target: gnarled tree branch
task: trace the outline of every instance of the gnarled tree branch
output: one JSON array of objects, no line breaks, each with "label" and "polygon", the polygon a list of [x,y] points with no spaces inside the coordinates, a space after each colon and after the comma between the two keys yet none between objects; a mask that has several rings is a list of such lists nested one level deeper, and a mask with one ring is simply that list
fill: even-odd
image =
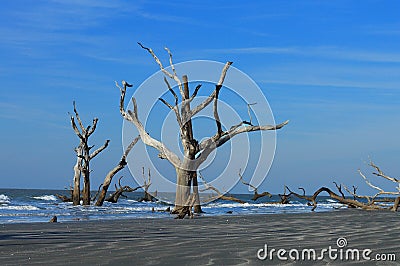
[{"label": "gnarled tree branch", "polygon": [[126,87],[121,88],[116,81],[117,87],[121,90],[120,105],[120,110],[122,117],[128,121],[133,123],[139,132],[140,137],[144,144],[156,148],[160,153],[161,157],[167,159],[175,166],[180,166],[180,160],[178,156],[167,148],[163,143],[153,138],[145,131],[144,127],[138,118],[138,114],[136,100],[135,98],[132,98],[133,107],[133,111],[129,110],[126,113],[124,105],[126,91]]},{"label": "gnarled tree branch", "polygon": [[238,174],[240,178],[240,180],[244,185],[248,186],[253,189],[254,193],[252,200],[255,201],[260,198],[265,196],[272,197],[272,195],[268,192],[258,193],[258,188],[247,182],[245,182],[241,173],[241,169],[239,169],[239,173]]}]

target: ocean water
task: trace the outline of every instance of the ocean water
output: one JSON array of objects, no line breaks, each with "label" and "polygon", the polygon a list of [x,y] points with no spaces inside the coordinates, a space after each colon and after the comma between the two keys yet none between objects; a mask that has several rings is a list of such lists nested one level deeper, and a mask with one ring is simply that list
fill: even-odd
[{"label": "ocean water", "polygon": [[[122,198],[116,203],[105,202],[102,207],[90,206],[73,206],[72,203],[64,203],[56,197],[56,194],[67,195],[66,191],[50,190],[16,189],[0,189],[0,224],[9,223],[40,222],[48,222],[54,215],[58,217],[58,222],[88,220],[124,219],[127,218],[164,218],[175,217],[168,213],[160,211],[173,206],[172,195],[168,196],[159,196],[164,200],[155,202],[139,202],[138,200],[143,196],[142,192],[125,193],[128,198]],[[268,204],[268,202],[274,202],[279,201],[279,196],[274,196],[271,198],[265,197],[261,198],[255,202],[251,200],[252,195],[248,194],[234,194],[234,196],[247,202],[243,204],[227,201],[217,200],[206,204],[202,206],[205,216],[226,215],[230,212],[234,215],[259,214],[292,213],[298,213],[311,212],[311,207],[306,205],[306,201],[293,199],[290,204]],[[314,211],[331,211],[343,205],[327,197],[322,196],[318,198],[318,208]],[[154,207],[155,212],[151,211]]]}]

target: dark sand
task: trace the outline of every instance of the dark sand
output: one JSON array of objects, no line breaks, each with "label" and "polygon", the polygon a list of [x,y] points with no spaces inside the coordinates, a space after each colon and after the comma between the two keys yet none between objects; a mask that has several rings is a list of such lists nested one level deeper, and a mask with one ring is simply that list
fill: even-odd
[{"label": "dark sand", "polygon": [[[0,265],[12,265],[41,264],[45,265],[76,264],[97,265],[101,264],[126,265],[246,265],[299,264],[299,262],[288,261],[283,262],[274,257],[273,261],[262,261],[257,259],[257,250],[268,244],[269,248],[301,249],[312,248],[318,251],[327,247],[337,248],[336,239],[344,236],[348,242],[347,248],[372,249],[371,257],[378,253],[395,253],[398,262],[383,262],[369,261],[368,264],[389,265],[397,265],[400,261],[400,214],[391,212],[375,212],[351,210],[341,210],[332,212],[318,213],[262,215],[205,217],[181,220],[165,219],[141,219],[87,222],[15,224],[0,225]],[[322,261],[302,261],[302,264],[341,264],[350,262],[332,261],[327,257]]]}]

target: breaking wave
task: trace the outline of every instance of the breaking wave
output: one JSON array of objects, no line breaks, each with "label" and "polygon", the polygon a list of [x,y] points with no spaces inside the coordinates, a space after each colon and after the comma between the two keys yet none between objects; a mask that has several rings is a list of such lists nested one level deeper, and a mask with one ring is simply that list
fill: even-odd
[{"label": "breaking wave", "polygon": [[24,205],[20,206],[0,206],[0,209],[7,210],[26,210],[31,211],[36,210],[40,210],[40,208],[30,205]]},{"label": "breaking wave", "polygon": [[37,196],[31,197],[38,200],[51,201],[57,201],[57,197],[53,195],[43,195],[41,196]]},{"label": "breaking wave", "polygon": [[10,199],[7,195],[1,194],[0,195],[0,204],[5,204],[10,203]]}]

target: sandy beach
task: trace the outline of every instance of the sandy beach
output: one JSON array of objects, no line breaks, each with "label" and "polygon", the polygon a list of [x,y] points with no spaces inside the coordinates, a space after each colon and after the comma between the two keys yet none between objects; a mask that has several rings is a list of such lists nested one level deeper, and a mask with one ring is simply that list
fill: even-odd
[{"label": "sandy beach", "polygon": [[[400,217],[398,213],[386,212],[374,212],[351,210],[340,210],[331,212],[317,213],[238,216],[198,217],[194,219],[177,220],[169,219],[141,219],[87,222],[9,224],[0,225],[0,265],[50,264],[55,265],[70,264],[152,265],[254,265],[303,263],[308,264],[345,263],[341,260],[331,261],[326,253],[325,258],[317,261],[304,260],[295,262],[291,260],[283,261],[278,259],[275,251],[273,259],[259,260],[256,253],[267,245],[269,249],[299,249],[315,249],[318,255],[321,250],[330,246],[337,248],[336,240],[340,237],[347,239],[347,248],[364,250],[372,249],[370,256],[373,260],[378,253],[394,253],[400,260]],[[366,261],[351,260],[346,263],[361,263]],[[397,262],[385,262],[384,265],[395,265]],[[369,261],[370,264],[379,264],[383,262]]]}]

